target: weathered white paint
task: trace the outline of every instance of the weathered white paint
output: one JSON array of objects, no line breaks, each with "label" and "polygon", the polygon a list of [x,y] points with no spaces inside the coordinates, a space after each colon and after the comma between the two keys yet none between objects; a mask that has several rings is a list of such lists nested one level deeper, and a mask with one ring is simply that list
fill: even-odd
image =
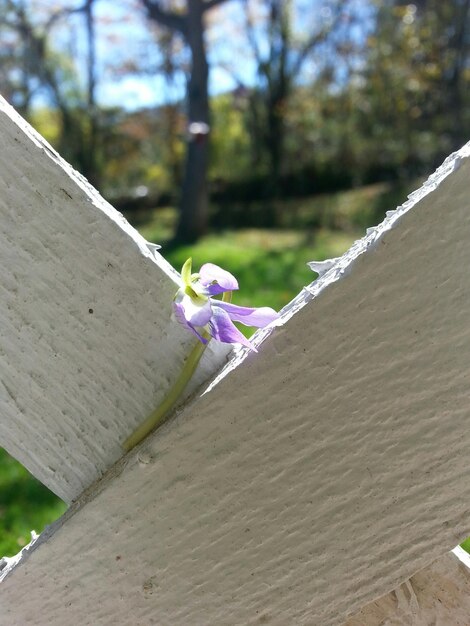
[{"label": "weathered white paint", "polygon": [[[0,156],[0,364],[0,444],[19,460],[39,479],[68,503],[92,483],[122,455],[120,444],[161,400],[171,381],[175,379],[192,342],[187,332],[170,319],[171,300],[175,292],[176,273],[118,213],[76,172],[57,155],[4,101],[0,99],[0,135],[3,141]],[[192,389],[206,379],[223,362],[226,351],[220,349],[205,356]]]},{"label": "weathered white paint", "polygon": [[369,604],[353,617],[346,622],[345,626],[468,626],[470,622],[470,556],[459,547],[453,552],[441,557],[413,576],[387,595]]},{"label": "weathered white paint", "polygon": [[468,479],[470,347],[470,195],[470,148],[469,144],[450,159],[412,200],[354,247],[284,311],[285,326],[274,331],[260,347],[260,354],[236,357],[211,389],[134,450],[74,505],[62,524],[40,537],[31,553],[2,583],[0,625],[60,626],[64,624],[163,625],[311,624],[319,626],[338,624],[369,602],[391,590],[470,534],[470,483]]}]

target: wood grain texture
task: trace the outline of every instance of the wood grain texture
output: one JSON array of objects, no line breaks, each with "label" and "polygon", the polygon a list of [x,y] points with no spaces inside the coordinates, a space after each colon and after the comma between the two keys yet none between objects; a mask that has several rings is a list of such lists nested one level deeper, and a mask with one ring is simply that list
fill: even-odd
[{"label": "wood grain texture", "polygon": [[[69,502],[95,481],[122,455],[120,444],[160,401],[172,380],[176,378],[192,343],[190,335],[170,318],[177,274],[158,253],[151,252],[145,240],[76,172],[57,155],[4,101],[0,99],[0,135],[3,141],[0,156],[0,354],[0,444],[60,497]],[[223,361],[227,351],[219,348],[207,355],[192,386],[193,392]]]},{"label": "wood grain texture", "polygon": [[252,624],[333,626],[342,623],[368,603],[390,591],[470,534],[470,483],[468,479],[470,349],[470,208],[469,204],[470,148],[469,144],[450,159],[406,205],[354,247],[318,281],[304,291],[283,314],[285,326],[260,336],[260,354],[236,357],[212,387],[126,457],[72,507],[61,524],[42,536],[17,568],[8,568],[0,590],[1,626],[61,626],[65,624],[146,625],[247,625]]},{"label": "wood grain texture", "polygon": [[470,556],[458,547],[455,554],[450,553],[438,559],[414,575],[390,593],[363,608],[359,613],[347,621],[343,626],[467,626],[470,622]]}]

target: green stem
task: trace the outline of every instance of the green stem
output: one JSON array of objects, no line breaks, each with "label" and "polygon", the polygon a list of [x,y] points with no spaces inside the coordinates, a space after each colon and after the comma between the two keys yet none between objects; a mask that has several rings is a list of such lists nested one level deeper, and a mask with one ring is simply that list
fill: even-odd
[{"label": "green stem", "polygon": [[[124,450],[128,452],[144,439],[147,435],[163,422],[166,415],[174,405],[186,387],[194,372],[199,362],[208,343],[198,342],[193,348],[186,360],[181,373],[163,401],[128,438],[124,441],[123,446]],[[210,338],[208,334],[204,331],[203,336],[209,343]]]},{"label": "green stem", "polygon": [[[210,340],[210,336],[206,331],[202,331],[202,336],[207,339],[207,343],[198,342],[193,348],[186,360],[181,373],[163,401],[128,438],[123,442],[123,449],[127,452],[134,448],[138,444],[149,434],[164,422],[167,415],[180,397],[193,375],[196,368]],[[223,301],[231,302],[231,292],[225,292],[222,297]]]}]

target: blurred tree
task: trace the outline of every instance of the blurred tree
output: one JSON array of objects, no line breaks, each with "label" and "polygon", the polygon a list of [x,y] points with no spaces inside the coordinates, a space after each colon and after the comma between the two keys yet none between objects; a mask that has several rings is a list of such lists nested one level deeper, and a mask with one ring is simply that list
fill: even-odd
[{"label": "blurred tree", "polygon": [[[294,2],[290,0],[245,0],[247,37],[256,63],[257,85],[251,92],[250,104],[251,120],[250,128],[253,141],[253,160],[257,162],[261,159],[268,163],[273,195],[278,195],[285,161],[286,131],[286,120],[289,101],[296,88],[305,80],[304,69],[308,62],[315,64],[315,54],[318,70],[325,59],[318,60],[325,55],[327,39],[331,40],[346,16],[347,1],[341,0],[324,0],[313,3]],[[310,75],[315,71],[315,67],[309,67]]]},{"label": "blurred tree", "polygon": [[[442,156],[465,141],[470,133],[469,0],[420,0],[412,3],[405,0],[249,0],[228,5],[227,0],[87,0],[57,0],[52,4],[35,0],[0,0],[0,90],[23,114],[38,122],[59,151],[110,197],[132,200],[131,204],[171,201],[180,194],[181,216],[177,239],[191,241],[207,228],[206,178],[210,124],[210,172],[218,198],[232,195],[242,200],[306,193],[397,176],[411,177],[431,168]],[[205,47],[217,80],[225,70],[234,79],[207,96],[209,67]],[[121,84],[135,95],[113,108],[103,106],[110,94],[114,98]],[[141,96],[155,90],[158,106],[133,110]],[[239,88],[219,93],[227,85],[236,83]],[[277,202],[271,202],[272,216],[275,220]],[[186,116],[183,95],[187,87]],[[211,10],[227,3],[222,11]]]},{"label": "blurred tree", "polygon": [[29,112],[31,101],[36,91],[42,87],[43,81],[38,65],[38,58],[44,57],[44,49],[46,44],[45,35],[40,36],[35,32],[28,16],[25,2],[9,0],[1,0],[0,4],[1,16],[0,21],[2,29],[2,91],[8,95],[11,102],[22,112]]},{"label": "blurred tree", "polygon": [[99,113],[96,100],[97,72],[96,53],[96,29],[94,11],[95,0],[85,0],[81,8],[75,9],[74,12],[83,12],[85,23],[87,42],[87,48],[86,69],[87,73],[86,88],[86,108],[89,120],[88,129],[88,144],[86,154],[82,155],[87,160],[86,167],[90,181],[96,186],[100,186],[101,170],[98,153],[100,145],[100,140]]},{"label": "blurred tree", "polygon": [[467,137],[463,135],[465,124],[465,110],[470,102],[464,100],[470,81],[470,0],[449,0],[442,2],[435,0],[421,0],[413,5],[406,4],[401,0],[396,2],[397,10],[402,12],[402,19],[415,27],[415,35],[419,41],[422,55],[420,60],[434,65],[438,70],[436,95],[440,95],[442,99],[437,105],[436,114],[448,117],[451,149],[458,149]]},{"label": "blurred tree", "polygon": [[161,67],[161,71],[165,79],[168,92],[168,100],[162,108],[164,121],[163,126],[165,130],[164,144],[166,148],[166,163],[169,170],[169,174],[173,189],[181,189],[183,177],[182,166],[181,138],[184,134],[181,123],[181,102],[172,94],[177,91],[177,82],[176,77],[183,64],[181,58],[181,43],[173,30],[163,29],[157,33],[158,45],[163,57]]},{"label": "blurred tree", "polygon": [[412,3],[393,0],[376,3],[376,28],[368,43],[368,50],[362,74],[360,133],[367,137],[372,158],[381,167],[400,167],[405,177],[418,173],[424,167],[428,168],[440,161],[443,156],[464,143],[470,132],[470,104],[468,87],[470,83],[470,0],[422,0]]},{"label": "blurred tree", "polygon": [[228,0],[190,0],[175,3],[173,9],[164,8],[163,3],[156,0],[142,0],[150,20],[176,33],[182,37],[190,52],[190,64],[187,94],[188,121],[187,126],[187,152],[180,204],[180,215],[175,237],[176,241],[188,243],[193,242],[207,231],[208,210],[207,179],[210,118],[208,83],[209,68],[204,38],[205,24],[204,17],[206,12]]},{"label": "blurred tree", "polygon": [[[7,42],[14,51],[14,61],[8,59],[8,47],[0,63],[2,70],[2,90],[23,115],[30,116],[31,103],[38,93],[45,94],[60,114],[60,130],[57,140],[58,150],[96,186],[100,186],[101,164],[99,156],[99,112],[96,103],[96,49],[95,22],[93,11],[95,0],[86,0],[77,7],[55,7],[46,13],[42,22],[33,14],[32,7],[26,0],[0,0],[0,9],[2,13],[1,27],[9,34],[1,42]],[[73,15],[80,15],[84,18],[86,35],[85,88],[81,83],[78,71],[71,57],[57,50],[52,44],[56,28],[59,23],[69,19]]]}]

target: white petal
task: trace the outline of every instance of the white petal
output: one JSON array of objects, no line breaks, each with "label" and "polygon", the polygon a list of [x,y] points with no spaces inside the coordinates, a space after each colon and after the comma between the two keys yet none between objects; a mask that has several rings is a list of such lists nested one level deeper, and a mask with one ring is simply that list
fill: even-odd
[{"label": "white petal", "polygon": [[186,320],[191,324],[195,326],[205,326],[209,321],[212,314],[211,304],[209,300],[204,301],[192,299],[191,297],[185,294],[180,298],[177,297],[176,302],[182,305]]}]

